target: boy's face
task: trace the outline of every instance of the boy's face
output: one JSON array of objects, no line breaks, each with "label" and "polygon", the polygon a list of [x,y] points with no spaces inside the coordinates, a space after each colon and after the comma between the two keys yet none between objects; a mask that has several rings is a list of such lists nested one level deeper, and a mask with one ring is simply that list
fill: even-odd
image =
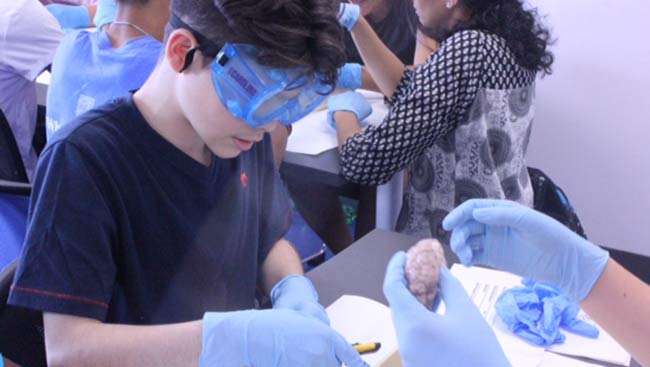
[{"label": "boy's face", "polygon": [[211,59],[206,59],[199,51],[194,54],[194,61],[182,81],[182,85],[179,89],[178,99],[185,116],[199,137],[212,152],[219,157],[226,159],[238,156],[241,152],[250,150],[254,144],[262,140],[265,132],[271,132],[279,123],[274,121],[258,127],[251,127],[244,121],[233,116],[223,104],[218,96],[212,81],[210,66]]}]

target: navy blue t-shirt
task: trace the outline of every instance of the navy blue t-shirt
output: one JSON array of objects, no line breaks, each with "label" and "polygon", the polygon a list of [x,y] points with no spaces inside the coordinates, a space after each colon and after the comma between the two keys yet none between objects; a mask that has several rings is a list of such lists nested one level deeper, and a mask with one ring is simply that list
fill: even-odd
[{"label": "navy blue t-shirt", "polygon": [[233,159],[224,160],[214,156],[209,168],[192,159],[155,132],[147,123],[130,97],[117,100],[82,115],[56,133],[41,156],[34,182],[26,241],[8,303],[44,311],[92,318],[111,323],[138,324],[165,324],[200,319],[205,311],[229,311],[253,307],[260,266],[273,245],[284,235],[290,224],[290,207],[287,195],[273,163],[269,134],[250,150]]}]

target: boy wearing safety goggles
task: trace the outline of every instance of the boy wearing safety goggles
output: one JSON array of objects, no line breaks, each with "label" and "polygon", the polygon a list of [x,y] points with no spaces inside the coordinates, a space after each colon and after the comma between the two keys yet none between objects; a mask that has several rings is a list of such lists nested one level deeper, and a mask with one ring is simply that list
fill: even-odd
[{"label": "boy wearing safety goggles", "polygon": [[[279,124],[291,124],[318,106],[334,84],[344,59],[337,16],[338,6],[328,0],[173,0],[162,60],[142,88],[134,94],[84,114],[57,132],[44,152],[36,174],[28,235],[10,298],[11,304],[43,310],[48,363],[53,365],[152,366],[196,365],[249,366],[365,366],[356,351],[330,327],[313,285],[303,276],[300,261],[290,244],[282,239],[291,221],[288,199],[275,169],[268,134]],[[257,284],[270,293],[274,310],[252,310]]]}]

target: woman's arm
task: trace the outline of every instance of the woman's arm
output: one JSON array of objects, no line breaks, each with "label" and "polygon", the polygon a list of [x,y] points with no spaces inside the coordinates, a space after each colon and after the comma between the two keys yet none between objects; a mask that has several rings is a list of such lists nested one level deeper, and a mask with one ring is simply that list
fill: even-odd
[{"label": "woman's arm", "polygon": [[[341,157],[341,174],[349,181],[365,185],[379,185],[387,182],[398,172],[420,157],[422,153],[455,128],[459,119],[464,118],[478,91],[484,60],[484,46],[481,39],[474,34],[465,34],[459,32],[447,40],[444,45],[426,64],[418,66],[415,70],[407,70],[391,99],[391,105],[388,115],[379,126],[371,126],[361,133],[343,120],[345,115],[340,118],[335,116],[339,132],[339,141],[346,140],[340,145]],[[469,53],[473,53],[477,57],[467,58]],[[344,130],[339,130],[344,125]]]},{"label": "woman's arm", "polygon": [[616,340],[638,361],[645,366],[650,366],[650,350],[648,346],[648,339],[650,335],[650,287],[630,273],[615,261],[610,258],[604,271],[589,294],[580,305],[589,315],[594,320]]},{"label": "woman's arm", "polygon": [[384,44],[366,20],[361,16],[356,24],[352,29],[351,34],[357,48],[364,62],[366,69],[382,93],[389,98],[393,95],[404,73],[405,65]]}]

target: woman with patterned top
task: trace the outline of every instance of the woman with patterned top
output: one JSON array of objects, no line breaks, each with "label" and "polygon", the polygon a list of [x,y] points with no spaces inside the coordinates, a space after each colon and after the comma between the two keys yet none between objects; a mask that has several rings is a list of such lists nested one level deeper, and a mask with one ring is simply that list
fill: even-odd
[{"label": "woman with patterned top", "polygon": [[384,46],[353,4],[342,4],[338,20],[350,31],[368,70],[390,104],[390,110],[382,124],[362,131],[357,119],[365,109],[363,98],[357,98],[347,93],[330,98],[330,115],[336,126],[340,142],[342,175],[348,180],[365,185],[378,185],[389,181],[393,175],[406,168],[408,180],[397,228],[401,232],[420,237],[435,237],[448,243],[448,233],[442,229],[441,221],[454,207],[471,198],[489,198],[508,199],[532,207],[533,195],[524,157],[529,141],[534,113],[533,104],[536,72],[550,74],[553,56],[547,49],[550,42],[549,31],[538,22],[536,10],[526,10],[520,0],[414,0],[414,7],[422,24],[430,29],[441,44],[440,49],[432,54],[426,63],[410,70]]}]

